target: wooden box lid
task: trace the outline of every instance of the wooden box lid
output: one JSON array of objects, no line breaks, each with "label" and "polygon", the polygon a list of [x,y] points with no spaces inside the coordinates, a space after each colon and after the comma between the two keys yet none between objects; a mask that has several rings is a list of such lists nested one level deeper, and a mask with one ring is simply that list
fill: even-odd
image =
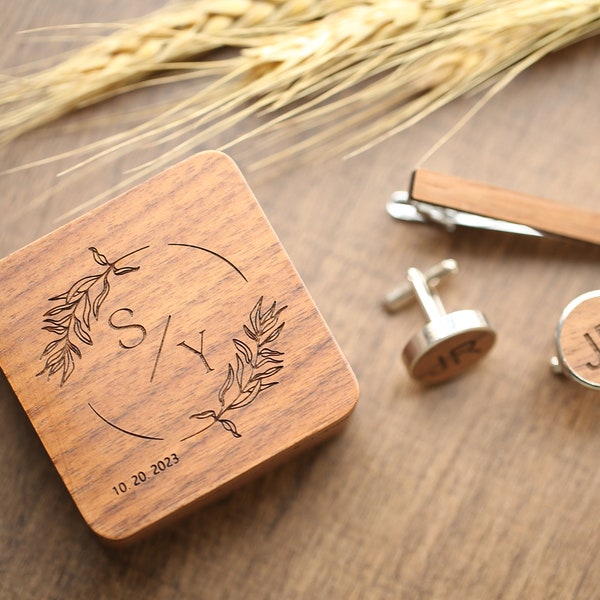
[{"label": "wooden box lid", "polygon": [[0,364],[85,520],[101,538],[117,543],[134,539],[168,520],[215,498],[255,474],[335,433],[348,418],[358,398],[357,381],[297,273],[235,164],[225,154],[207,152],[194,156],[0,261]]}]

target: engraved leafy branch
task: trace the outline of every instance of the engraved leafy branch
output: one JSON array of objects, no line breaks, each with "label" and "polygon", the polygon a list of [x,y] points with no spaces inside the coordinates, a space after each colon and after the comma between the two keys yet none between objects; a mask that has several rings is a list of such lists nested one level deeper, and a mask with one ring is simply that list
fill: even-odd
[{"label": "engraved leafy branch", "polygon": [[140,266],[118,266],[119,262],[139,251],[146,249],[147,246],[124,255],[112,262],[94,247],[89,248],[95,262],[99,265],[105,267],[101,273],[88,275],[78,280],[66,291],[48,299],[52,302],[60,302],[43,314],[45,326],[41,328],[59,336],[47,344],[40,358],[46,358],[45,366],[37,375],[47,374],[47,379],[61,371],[61,387],[68,379],[75,369],[75,357],[81,358],[81,351],[75,340],[90,346],[93,345],[90,320],[92,315],[97,321],[101,307],[111,290],[109,275],[120,276],[138,270]]},{"label": "engraved leafy branch", "polygon": [[249,323],[242,326],[249,343],[238,339],[232,339],[236,349],[235,367],[229,362],[226,377],[218,392],[219,410],[207,410],[190,415],[189,419],[210,419],[210,423],[200,430],[186,437],[182,441],[198,435],[217,423],[236,438],[241,437],[234,422],[229,418],[223,418],[226,413],[249,406],[261,392],[279,383],[278,381],[268,381],[283,368],[283,353],[271,347],[283,330],[285,322],[279,323],[280,315],[288,306],[278,307],[274,301],[268,309],[263,309],[263,297],[261,297],[249,314]]}]

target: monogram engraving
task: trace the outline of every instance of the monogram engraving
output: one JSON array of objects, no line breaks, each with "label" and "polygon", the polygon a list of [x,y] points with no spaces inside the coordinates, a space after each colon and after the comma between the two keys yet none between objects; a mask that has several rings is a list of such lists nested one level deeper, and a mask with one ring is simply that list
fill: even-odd
[{"label": "monogram engraving", "polygon": [[[149,383],[155,385],[164,378],[166,363],[160,359],[169,347],[197,357],[198,378],[216,372],[205,349],[206,329],[197,328],[195,334],[183,334],[179,339],[170,333],[174,314],[165,314],[163,320],[149,328],[135,310],[127,305],[117,308],[101,319],[101,309],[108,297],[115,277],[137,272],[143,267],[143,251],[152,252],[148,244],[111,261],[95,247],[89,247],[94,262],[103,268],[98,272],[86,275],[75,281],[65,292],[49,298],[55,305],[44,313],[42,329],[56,336],[45,346],[40,358],[46,362],[38,375],[45,375],[48,382],[55,376],[59,377],[59,387],[66,385],[75,371],[76,361],[84,358],[82,349],[87,346],[90,352],[93,346],[93,331],[104,324],[116,332],[113,339],[123,353],[135,353],[137,349],[151,342],[157,350],[152,352],[152,364],[148,365]],[[184,417],[188,420],[199,421],[203,424],[195,431],[178,436],[180,441],[195,438],[217,424],[234,438],[240,438],[241,434],[231,415],[236,411],[250,406],[260,394],[280,382],[272,380],[284,367],[284,353],[275,347],[284,327],[281,316],[287,306],[277,307],[277,300],[265,307],[262,295],[248,313],[248,321],[240,326],[240,336],[231,339],[234,352],[215,397],[207,400],[214,406],[204,407]],[[90,411],[99,419],[114,430],[126,435],[147,440],[166,440],[163,434],[133,431],[108,418],[95,406],[89,403]],[[170,243],[169,246],[182,251],[191,249],[202,251],[220,259],[234,275],[248,284],[248,279],[236,265],[216,252],[202,247],[188,244]],[[127,264],[134,255],[139,253],[137,264]]]}]

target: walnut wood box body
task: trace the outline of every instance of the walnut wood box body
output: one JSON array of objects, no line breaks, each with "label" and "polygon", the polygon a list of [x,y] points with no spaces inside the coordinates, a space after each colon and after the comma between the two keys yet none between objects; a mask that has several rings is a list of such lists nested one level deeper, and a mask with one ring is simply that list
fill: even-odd
[{"label": "walnut wood box body", "polygon": [[0,300],[0,364],[85,520],[102,539],[114,542],[132,541],[161,524],[217,497],[252,476],[337,432],[346,422],[359,396],[356,380],[330,332],[235,164],[224,154],[209,152],[197,155],[0,261],[0,278],[4,291]]}]

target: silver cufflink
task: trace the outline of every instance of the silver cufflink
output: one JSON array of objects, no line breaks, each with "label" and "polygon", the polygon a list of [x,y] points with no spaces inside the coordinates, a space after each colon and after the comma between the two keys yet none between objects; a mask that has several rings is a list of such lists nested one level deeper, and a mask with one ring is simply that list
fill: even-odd
[{"label": "silver cufflink", "polygon": [[566,306],[560,317],[555,336],[556,354],[551,360],[552,370],[556,373],[565,374],[577,382],[587,387],[600,390],[600,290],[588,292],[577,297]]},{"label": "silver cufflink", "polygon": [[402,353],[402,358],[411,376],[422,383],[429,384],[438,384],[460,375],[487,354],[494,344],[497,335],[481,311],[469,309],[446,313],[440,299],[435,290],[440,283],[449,276],[458,273],[458,266],[454,259],[447,259],[424,272],[413,267],[407,270],[407,281],[387,294],[383,304],[389,312],[394,312],[402,308],[416,298],[430,321],[408,341]]}]

